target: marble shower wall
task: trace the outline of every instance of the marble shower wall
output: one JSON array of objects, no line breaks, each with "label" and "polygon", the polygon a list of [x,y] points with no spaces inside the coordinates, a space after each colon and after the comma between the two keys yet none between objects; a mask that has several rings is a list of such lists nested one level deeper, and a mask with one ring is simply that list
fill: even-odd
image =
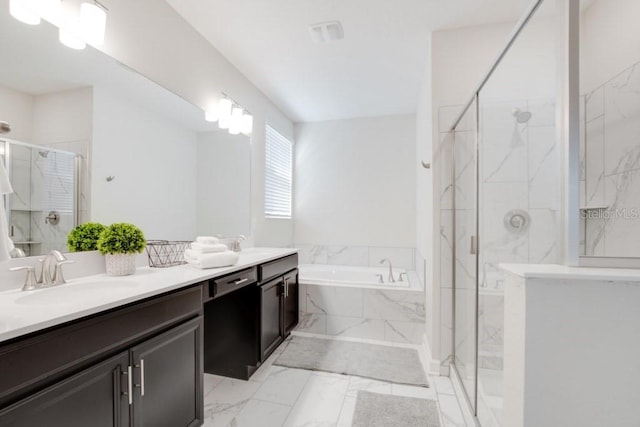
[{"label": "marble shower wall", "polygon": [[[11,194],[11,237],[19,248],[23,249],[27,255],[36,255],[48,253],[52,249],[66,250],[67,235],[74,226],[73,206],[74,190],[73,176],[74,166],[73,156],[36,149],[12,145],[11,178],[15,193]],[[60,217],[59,223],[54,225],[45,220],[50,211],[56,211]],[[88,187],[88,180],[83,186]]]},{"label": "marble shower wall", "polygon": [[640,62],[619,74],[586,95],[584,110],[584,132],[583,161],[584,167],[581,205],[592,209],[582,210],[584,245],[584,254],[588,256],[623,257],[640,257],[640,200],[638,196],[640,192]]},{"label": "marble shower wall", "polygon": [[[555,104],[553,100],[515,100],[504,102],[481,102],[480,109],[479,174],[481,181],[479,187],[479,251],[478,280],[480,297],[478,302],[479,318],[478,332],[479,348],[479,368],[502,369],[503,321],[503,291],[504,279],[498,268],[498,263],[556,263],[557,240],[556,235],[556,218],[558,203],[557,189],[559,180],[555,134]],[[447,131],[461,107],[453,106],[439,109],[439,119],[441,132],[439,155],[436,159],[440,164],[440,225],[441,346],[445,363],[450,359],[445,353],[451,348],[453,277],[453,179],[450,166],[453,156],[457,165],[456,183],[469,182],[464,171],[475,169],[464,166],[474,161],[473,153],[456,146],[454,150],[452,137]],[[468,248],[471,231],[465,213],[473,215],[473,211],[462,209],[467,201],[468,185],[462,186],[458,184],[455,189],[456,227],[456,247]],[[515,209],[521,209],[530,216],[529,229],[518,234],[506,229],[504,222],[505,214]],[[464,275],[465,267],[473,267],[468,260],[456,258],[456,293],[474,288],[474,277]],[[532,113],[529,122],[516,123],[514,109]],[[470,124],[462,123],[458,130],[470,129]],[[462,342],[456,342],[457,349],[462,346]],[[457,250],[459,255],[467,251]]]}]

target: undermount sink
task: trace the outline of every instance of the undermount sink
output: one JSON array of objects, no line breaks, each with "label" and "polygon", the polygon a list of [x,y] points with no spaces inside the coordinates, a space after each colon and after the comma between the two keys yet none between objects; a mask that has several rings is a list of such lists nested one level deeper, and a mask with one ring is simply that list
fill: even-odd
[{"label": "undermount sink", "polygon": [[134,281],[97,281],[93,282],[85,282],[73,284],[60,285],[48,288],[32,291],[28,294],[20,297],[15,300],[16,304],[27,305],[68,305],[73,304],[80,300],[99,298],[110,295],[124,293],[138,286],[138,283]]}]

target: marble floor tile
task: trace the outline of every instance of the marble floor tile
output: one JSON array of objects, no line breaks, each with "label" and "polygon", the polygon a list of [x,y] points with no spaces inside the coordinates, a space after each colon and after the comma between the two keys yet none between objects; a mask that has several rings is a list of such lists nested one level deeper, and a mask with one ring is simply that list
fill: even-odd
[{"label": "marble floor tile", "polygon": [[396,396],[412,397],[426,399],[430,399],[434,400],[437,399],[437,394],[436,390],[432,386],[431,388],[414,386],[399,384],[391,384],[391,393]]},{"label": "marble floor tile", "polygon": [[295,403],[311,375],[311,371],[299,369],[293,369],[277,366],[272,366],[269,371],[269,375],[255,394],[253,398],[286,405],[293,406]]},{"label": "marble floor tile", "polygon": [[251,399],[234,419],[231,424],[235,427],[278,427],[282,426],[292,407],[289,406],[255,399]]},{"label": "marble floor tile", "polygon": [[237,404],[249,400],[260,387],[262,383],[251,381],[246,381],[230,378],[225,378],[222,382],[215,387],[209,394],[205,396],[205,404],[207,401],[225,404]]},{"label": "marble floor tile", "polygon": [[357,397],[347,395],[344,400],[342,408],[338,422],[336,427],[352,427],[353,416],[354,416]]},{"label": "marble floor tile", "polygon": [[438,395],[445,394],[451,395],[455,395],[455,393],[450,378],[445,376],[430,376],[431,384],[434,385]]},{"label": "marble floor tile", "polygon": [[285,426],[302,426],[333,425],[337,424],[349,383],[349,377],[342,375],[314,372],[307,382],[294,407],[291,411],[285,423]]},{"label": "marble floor tile", "polygon": [[357,397],[357,391],[366,391],[378,393],[383,394],[392,394],[392,384],[387,382],[380,381],[362,377],[350,376],[349,381],[349,385],[347,391],[347,397]]},{"label": "marble floor tile", "polygon": [[438,398],[441,415],[443,422],[443,427],[465,427],[466,425],[456,396],[452,395],[439,395]]},{"label": "marble floor tile", "polygon": [[218,385],[226,378],[218,375],[204,374],[203,389],[203,393],[205,397],[208,394]]}]

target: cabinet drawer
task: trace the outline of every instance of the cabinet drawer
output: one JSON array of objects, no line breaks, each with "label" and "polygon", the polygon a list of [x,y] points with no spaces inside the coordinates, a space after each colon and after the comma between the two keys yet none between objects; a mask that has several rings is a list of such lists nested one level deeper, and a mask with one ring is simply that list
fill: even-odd
[{"label": "cabinet drawer", "polygon": [[246,286],[254,284],[257,282],[257,275],[256,268],[252,267],[211,281],[209,287],[209,296],[212,298],[216,298]]},{"label": "cabinet drawer", "polygon": [[259,278],[260,282],[264,282],[269,279],[276,276],[281,275],[289,271],[297,268],[298,264],[298,253],[282,258],[263,264],[259,266]]}]

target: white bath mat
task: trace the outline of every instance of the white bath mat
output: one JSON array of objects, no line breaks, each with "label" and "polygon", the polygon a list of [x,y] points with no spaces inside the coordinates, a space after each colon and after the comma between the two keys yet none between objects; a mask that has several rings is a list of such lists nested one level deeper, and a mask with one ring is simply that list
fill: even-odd
[{"label": "white bath mat", "polygon": [[363,391],[358,391],[352,427],[441,427],[436,400],[431,400],[382,394]]},{"label": "white bath mat", "polygon": [[354,342],[293,336],[291,340],[283,352],[273,364],[288,367],[322,371],[358,376],[396,383],[429,387],[427,377],[421,364],[417,350],[410,348],[402,348]]}]

